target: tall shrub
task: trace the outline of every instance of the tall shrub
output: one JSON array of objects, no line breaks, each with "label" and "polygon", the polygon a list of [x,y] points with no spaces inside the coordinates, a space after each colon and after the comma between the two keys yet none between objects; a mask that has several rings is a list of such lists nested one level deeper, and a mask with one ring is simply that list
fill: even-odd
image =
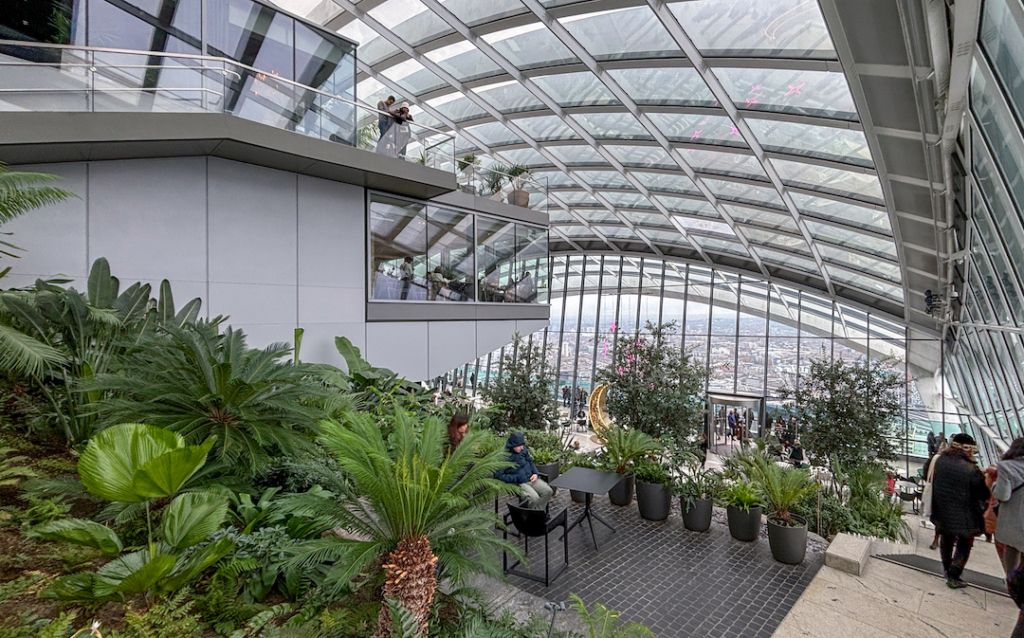
[{"label": "tall shrub", "polygon": [[502,361],[502,371],[499,378],[490,382],[481,392],[484,399],[499,409],[491,416],[491,426],[498,431],[508,431],[532,429],[544,429],[556,422],[557,414],[553,393],[554,379],[551,371],[545,364],[543,348],[525,339],[517,331],[514,335],[514,340],[511,351]]},{"label": "tall shrub", "polygon": [[611,365],[596,374],[597,382],[611,385],[607,398],[607,411],[619,426],[636,429],[654,437],[670,436],[682,441],[691,439],[698,431],[703,421],[705,379],[708,370],[680,348],[669,344],[667,337],[675,322],[669,322],[655,326],[648,321],[646,328],[650,334],[621,334],[616,336],[614,356]]},{"label": "tall shrub", "polygon": [[812,359],[809,372],[802,376],[798,388],[784,387],[781,393],[805,429],[801,436],[801,442],[813,462],[830,466],[853,467],[867,459],[896,460],[896,448],[890,436],[892,426],[903,412],[898,392],[904,383],[903,375],[893,368],[890,361],[873,361],[861,360],[851,363],[841,360]]}]

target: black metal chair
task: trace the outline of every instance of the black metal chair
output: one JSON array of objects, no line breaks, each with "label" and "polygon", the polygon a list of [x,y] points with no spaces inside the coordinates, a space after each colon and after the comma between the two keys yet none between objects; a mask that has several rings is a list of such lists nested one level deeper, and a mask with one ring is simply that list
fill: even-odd
[{"label": "black metal chair", "polygon": [[[521,563],[517,559],[510,567],[507,560],[507,553],[503,551],[503,567],[505,572],[544,583],[546,587],[565,571],[568,566],[569,555],[567,529],[568,523],[567,508],[563,508],[555,514],[549,515],[547,511],[508,504],[509,511],[507,517],[524,540],[524,553],[529,557],[529,537],[544,537],[544,553],[545,569],[543,578],[515,568]],[[549,534],[560,526],[562,529],[563,563],[552,576],[550,572],[549,547]],[[505,531],[502,536],[507,540],[509,532]]]}]

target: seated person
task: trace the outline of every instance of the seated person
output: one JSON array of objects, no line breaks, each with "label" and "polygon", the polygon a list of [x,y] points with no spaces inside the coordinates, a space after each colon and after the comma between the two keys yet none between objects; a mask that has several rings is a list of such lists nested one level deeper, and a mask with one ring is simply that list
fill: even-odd
[{"label": "seated person", "polygon": [[508,438],[505,449],[510,453],[509,460],[515,466],[497,471],[495,478],[511,484],[519,485],[522,491],[524,499],[529,506],[536,509],[544,509],[547,505],[553,494],[552,488],[538,476],[538,471],[526,446],[523,434],[519,432],[514,432]]}]

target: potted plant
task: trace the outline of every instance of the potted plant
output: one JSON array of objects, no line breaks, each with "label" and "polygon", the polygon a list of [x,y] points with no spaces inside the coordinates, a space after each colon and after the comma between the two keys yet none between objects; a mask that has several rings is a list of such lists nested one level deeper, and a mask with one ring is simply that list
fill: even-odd
[{"label": "potted plant", "polygon": [[671,507],[670,475],[668,469],[661,463],[648,458],[641,458],[636,461],[634,466],[635,488],[639,512],[642,518],[653,521],[662,521],[668,518]]},{"label": "potted plant", "polygon": [[609,498],[613,504],[623,506],[631,504],[634,490],[634,478],[631,472],[632,466],[636,459],[659,450],[660,446],[653,438],[638,430],[615,427],[609,427],[599,435],[600,440],[604,447],[605,460],[609,468],[619,474],[624,476],[623,480],[608,492]]},{"label": "potted plant", "polygon": [[687,453],[679,459],[676,469],[677,478],[674,484],[674,491],[679,500],[684,526],[691,531],[704,532],[710,528],[713,509],[713,499],[721,484],[721,474],[713,470],[705,468],[699,457],[692,453]]},{"label": "potted plant", "polygon": [[737,540],[748,542],[756,540],[760,530],[761,517],[762,511],[760,495],[753,483],[745,480],[739,480],[727,486],[721,492],[721,502],[726,508],[730,534]]},{"label": "potted plant", "polygon": [[529,207],[529,192],[523,189],[524,185],[530,179],[531,171],[527,166],[519,164],[508,166],[500,164],[492,164],[488,169],[485,185],[487,191],[494,195],[498,194],[506,183],[512,187],[506,202],[511,205],[527,208]]},{"label": "potted plant", "polygon": [[798,564],[803,561],[806,553],[806,545],[808,528],[806,520],[792,513],[792,508],[816,491],[818,487],[806,470],[790,467],[784,467],[774,464],[767,464],[762,467],[758,481],[765,500],[772,512],[767,518],[768,537],[773,557],[780,562],[790,564]]},{"label": "potted plant", "polygon": [[457,169],[460,174],[464,176],[459,179],[461,190],[471,194],[477,194],[477,189],[475,183],[475,173],[480,164],[480,159],[474,154],[466,154],[463,157],[456,159]]}]

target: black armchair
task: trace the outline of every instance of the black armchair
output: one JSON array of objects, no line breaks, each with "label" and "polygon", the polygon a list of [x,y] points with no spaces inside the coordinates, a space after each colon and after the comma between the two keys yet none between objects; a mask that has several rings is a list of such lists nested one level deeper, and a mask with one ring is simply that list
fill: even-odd
[{"label": "black armchair", "polygon": [[[567,529],[568,523],[566,507],[556,513],[549,515],[547,511],[543,510],[521,507],[509,503],[509,510],[507,518],[511,520],[513,526],[524,539],[524,553],[529,557],[529,537],[544,537],[545,543],[544,555],[545,565],[544,578],[515,568],[521,563],[517,559],[510,567],[507,560],[507,553],[503,552],[503,566],[505,573],[509,573],[543,583],[547,586],[563,573],[567,567],[569,558]],[[549,545],[549,534],[559,527],[562,527],[563,563],[552,576],[550,572]],[[502,534],[507,541],[508,535],[507,530]]]}]

